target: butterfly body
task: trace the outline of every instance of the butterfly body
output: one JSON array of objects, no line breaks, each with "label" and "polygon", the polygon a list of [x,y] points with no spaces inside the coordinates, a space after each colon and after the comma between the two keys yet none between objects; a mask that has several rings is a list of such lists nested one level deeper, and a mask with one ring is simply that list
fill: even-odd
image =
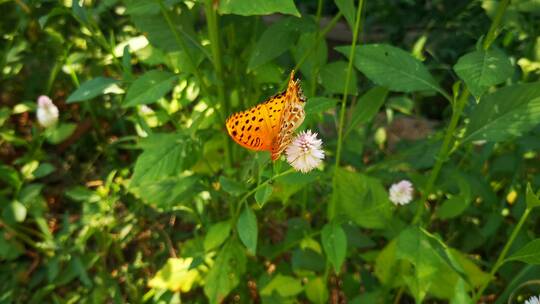
[{"label": "butterfly body", "polygon": [[303,122],[305,115],[304,109],[305,99],[300,86],[299,81],[294,79],[294,70],[290,76],[289,82],[286,91],[275,95],[269,98],[265,101],[245,111],[239,112],[232,115],[227,119],[226,124],[227,130],[232,139],[242,146],[248,149],[258,151],[270,151],[272,160],[277,160],[283,151],[292,140],[293,133]]}]

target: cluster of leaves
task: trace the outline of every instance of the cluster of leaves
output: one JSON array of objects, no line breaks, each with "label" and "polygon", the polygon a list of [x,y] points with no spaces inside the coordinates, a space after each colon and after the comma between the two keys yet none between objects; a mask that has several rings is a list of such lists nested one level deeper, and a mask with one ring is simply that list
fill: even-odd
[{"label": "cluster of leaves", "polygon": [[[540,279],[539,198],[533,189],[539,189],[540,75],[540,9],[536,1],[431,1],[428,8],[410,1],[363,1],[223,0],[219,1],[143,0],[73,1],[70,6],[61,1],[0,1],[3,12],[1,45],[0,146],[0,303],[172,302],[354,303],[431,302],[471,303],[483,299],[502,303],[540,292],[533,282]],[[235,145],[224,130],[224,120],[231,113],[253,105],[282,89],[292,68],[299,71],[307,100],[304,127],[319,131],[327,154],[323,168],[304,174],[288,170],[285,161],[270,162],[268,152],[254,153]],[[44,130],[35,122],[36,97],[47,93],[61,110],[58,125]],[[410,205],[395,207],[388,198],[387,187],[403,178],[414,183],[417,197]],[[370,29],[382,28],[383,35],[370,35]]]}]

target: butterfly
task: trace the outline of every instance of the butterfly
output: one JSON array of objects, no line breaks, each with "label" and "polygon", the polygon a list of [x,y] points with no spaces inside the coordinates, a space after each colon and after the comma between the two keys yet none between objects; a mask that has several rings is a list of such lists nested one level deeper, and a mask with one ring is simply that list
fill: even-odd
[{"label": "butterfly", "polygon": [[258,151],[267,151],[271,152],[271,157],[274,161],[278,159],[282,153],[292,140],[294,131],[301,125],[305,117],[304,107],[306,100],[301,88],[299,79],[294,80],[294,70],[290,72],[290,76],[286,90],[271,97],[259,104],[247,110],[233,114],[226,120],[226,126],[228,133],[232,139],[242,146],[248,149]]}]

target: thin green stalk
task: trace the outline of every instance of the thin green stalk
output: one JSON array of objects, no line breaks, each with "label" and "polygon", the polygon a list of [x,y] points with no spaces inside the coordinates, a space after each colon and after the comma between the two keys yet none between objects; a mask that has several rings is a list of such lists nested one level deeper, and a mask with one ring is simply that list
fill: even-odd
[{"label": "thin green stalk", "polygon": [[506,243],[503,249],[498,257],[489,274],[489,280],[486,280],[483,284],[479,289],[479,290],[474,298],[473,302],[476,303],[480,298],[485,290],[500,267],[504,264],[506,256],[514,241],[522,227],[529,215],[532,209],[531,208],[527,208],[522,215],[518,223],[514,229],[509,239]]},{"label": "thin green stalk", "polygon": [[321,18],[323,2],[323,0],[318,0],[318,2],[316,14],[316,22],[318,25]]},{"label": "thin green stalk", "polygon": [[490,49],[489,48],[497,36],[498,34],[499,27],[508,5],[509,5],[510,0],[502,0],[499,4],[497,8],[496,14],[492,22],[489,30],[485,40],[484,39],[483,46],[484,50]]},{"label": "thin green stalk", "polygon": [[454,105],[451,120],[444,136],[443,142],[436,158],[436,162],[429,176],[427,183],[417,207],[416,213],[412,223],[416,224],[421,220],[425,204],[429,195],[432,191],[441,169],[443,164],[447,159],[449,155],[451,144],[455,131],[464,108],[468,100],[469,92],[466,88],[462,93],[458,100],[453,103]]},{"label": "thin green stalk", "polygon": [[343,142],[343,130],[345,122],[346,105],[347,101],[349,85],[350,83],[356,50],[356,46],[357,38],[360,32],[362,11],[364,4],[364,0],[358,0],[358,6],[356,16],[355,25],[349,57],[349,61],[347,71],[344,89],[343,96],[341,103],[340,117],[339,121],[338,134],[338,139],[336,155],[336,159],[335,166],[339,168],[342,146]]},{"label": "thin green stalk", "polygon": [[[225,93],[225,87],[220,43],[217,22],[217,17],[213,5],[212,0],[205,0],[205,10],[208,30],[213,61],[217,76],[217,81],[218,99],[221,103],[222,118],[226,117],[230,109],[229,101]],[[230,152],[231,148],[229,140],[226,140],[225,148],[226,164],[228,168],[232,166],[232,156]]]},{"label": "thin green stalk", "polygon": [[282,172],[275,175],[263,182],[258,185],[243,196],[239,201],[233,217],[233,224],[236,220],[236,219],[239,215],[242,206],[245,201],[258,190],[262,187],[273,181],[278,178],[296,172],[293,168],[290,169]]}]

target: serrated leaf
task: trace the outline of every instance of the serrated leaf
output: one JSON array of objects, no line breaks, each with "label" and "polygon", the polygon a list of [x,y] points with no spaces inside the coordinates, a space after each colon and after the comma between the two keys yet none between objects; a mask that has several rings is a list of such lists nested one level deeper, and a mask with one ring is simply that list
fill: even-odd
[{"label": "serrated leaf", "polygon": [[520,261],[528,264],[532,264],[536,265],[540,264],[540,239],[535,239],[524,246],[518,250],[505,260],[508,261]]},{"label": "serrated leaf", "polygon": [[161,289],[167,289],[174,292],[183,292],[185,293],[190,291],[195,282],[199,281],[201,278],[198,270],[189,268],[194,258],[188,257],[190,258],[169,258],[165,264],[155,275],[155,276],[148,281],[148,286],[152,288]]},{"label": "serrated leaf", "polygon": [[454,68],[454,70],[459,77],[463,79],[470,91],[477,99],[491,86],[501,83],[510,77],[514,70],[507,56],[501,51],[497,49],[490,49],[488,50],[480,50],[472,52],[460,57]]},{"label": "serrated leaf", "polygon": [[154,182],[163,178],[178,174],[192,165],[196,162],[198,155],[198,146],[192,139],[183,134],[179,133],[167,134],[156,133],[141,141],[141,147],[145,150],[139,156],[136,161],[133,175],[131,180],[130,187],[135,187],[144,182]]},{"label": "serrated leaf", "polygon": [[125,107],[129,107],[142,104],[150,104],[155,102],[169,92],[173,87],[177,79],[177,76],[169,72],[156,70],[148,71],[142,76],[136,79],[129,88],[126,95],[123,106]]},{"label": "serrated leaf", "polygon": [[327,224],[323,227],[321,235],[323,248],[327,257],[329,261],[334,267],[335,272],[339,273],[346,256],[347,246],[347,240],[345,232],[339,224],[332,222],[334,223]]},{"label": "serrated leaf", "polygon": [[[403,92],[426,91],[435,91],[442,92],[442,90],[422,62],[415,58],[409,53],[401,49],[385,44],[369,44],[367,45],[357,46],[355,50],[354,65],[371,80],[378,85],[386,87],[393,91]],[[335,48],[341,53],[348,57],[350,53],[350,46],[343,46]]]},{"label": "serrated leaf", "polygon": [[255,199],[259,206],[263,206],[268,200],[271,196],[273,189],[271,185],[266,184],[266,185],[260,187],[255,193]]},{"label": "serrated leaf", "polygon": [[196,176],[175,176],[154,180],[146,180],[140,183],[135,187],[130,189],[131,192],[140,196],[142,200],[151,205],[164,210],[169,210],[174,209],[178,202],[184,201],[189,199],[193,193],[192,192],[192,188],[200,178]]},{"label": "serrated leaf", "polygon": [[241,240],[251,254],[255,255],[256,253],[258,233],[257,220],[256,216],[252,209],[247,206],[240,215],[236,226],[240,240]]},{"label": "serrated leaf", "polygon": [[274,0],[270,1],[264,0],[221,0],[219,3],[218,12],[221,14],[234,14],[246,16],[257,15],[267,15],[275,13],[280,13],[293,15],[300,18],[300,14],[297,9],[293,0]]},{"label": "serrated leaf", "polygon": [[88,100],[103,94],[105,93],[107,89],[115,85],[118,81],[114,79],[105,77],[98,77],[91,80],[85,82],[76,90],[70,95],[66,101],[68,103],[73,103]]},{"label": "serrated leaf", "polygon": [[534,82],[536,83],[520,84],[504,87],[493,93],[484,96],[481,103],[476,106],[470,115],[470,122],[462,142],[479,140],[483,140],[495,142],[502,141],[522,134],[540,123],[540,82]]}]

